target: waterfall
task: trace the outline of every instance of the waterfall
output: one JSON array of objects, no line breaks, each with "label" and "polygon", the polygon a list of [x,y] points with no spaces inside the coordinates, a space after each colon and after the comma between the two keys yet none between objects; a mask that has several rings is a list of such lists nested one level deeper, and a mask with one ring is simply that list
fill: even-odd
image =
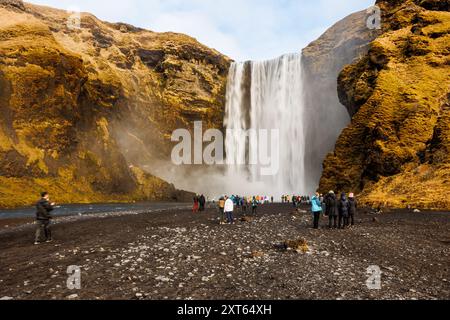
[{"label": "waterfall", "polygon": [[[306,186],[305,179],[305,113],[302,77],[302,54],[289,54],[273,60],[258,62],[233,63],[230,69],[227,88],[226,101],[226,112],[224,121],[227,132],[225,146],[227,162],[232,164],[227,167],[229,180],[238,177],[235,189],[227,192],[251,195],[258,193],[270,196],[279,196],[283,194],[304,194],[311,191],[315,186]],[[249,155],[257,153],[264,141],[260,139],[255,143],[250,143],[243,133],[247,131],[274,130],[279,130],[279,142],[277,146],[279,153],[279,169],[276,174],[269,176],[261,176],[258,171],[259,165],[249,165]]]}]

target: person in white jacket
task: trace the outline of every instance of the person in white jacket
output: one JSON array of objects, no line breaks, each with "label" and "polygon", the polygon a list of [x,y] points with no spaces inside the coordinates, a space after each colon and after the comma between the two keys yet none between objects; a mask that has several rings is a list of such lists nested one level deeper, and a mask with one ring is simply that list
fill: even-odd
[{"label": "person in white jacket", "polygon": [[225,215],[226,213],[227,222],[230,224],[232,224],[234,221],[233,217],[234,205],[233,201],[230,198],[226,197],[225,205],[224,209]]}]

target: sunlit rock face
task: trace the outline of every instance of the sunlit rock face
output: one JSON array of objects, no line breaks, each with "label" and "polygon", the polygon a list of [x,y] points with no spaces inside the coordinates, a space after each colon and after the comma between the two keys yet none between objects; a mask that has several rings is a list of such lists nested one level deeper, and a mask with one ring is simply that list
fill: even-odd
[{"label": "sunlit rock face", "polygon": [[382,33],[370,44],[368,53],[352,64],[344,68],[338,79],[339,98],[353,116],[351,124],[345,129],[339,138],[334,153],[329,154],[325,162],[321,185],[323,191],[332,190],[361,192],[361,202],[371,205],[385,204],[398,207],[415,206],[430,208],[450,208],[450,202],[446,196],[450,190],[448,181],[450,173],[449,141],[450,133],[449,121],[450,65],[449,55],[450,31],[450,14],[448,10],[448,1],[410,1],[376,1],[382,11]]},{"label": "sunlit rock face", "polygon": [[158,176],[158,162],[169,162],[171,147],[170,139],[172,131],[179,128],[190,128],[192,120],[202,120],[207,127],[223,128],[224,98],[227,74],[230,62],[228,58],[185,35],[170,33],[156,33],[120,23],[114,24],[101,21],[89,14],[81,14],[80,25],[76,24],[77,18],[64,11],[29,4],[14,0],[0,0],[0,206],[17,206],[31,204],[40,190],[48,190],[60,202],[88,202],[180,199],[184,196],[171,185],[144,172],[140,167],[146,165],[147,170]]}]

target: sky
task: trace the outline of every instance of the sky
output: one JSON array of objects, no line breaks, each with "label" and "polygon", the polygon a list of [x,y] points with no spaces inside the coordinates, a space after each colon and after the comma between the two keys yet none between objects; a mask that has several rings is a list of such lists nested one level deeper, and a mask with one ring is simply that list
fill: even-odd
[{"label": "sky", "polygon": [[374,4],[376,0],[189,0],[30,0],[25,0],[32,3],[49,6],[66,10],[77,10],[91,13],[103,20],[111,22],[123,22],[139,27],[159,32],[178,32],[190,35],[206,45],[219,51],[237,61],[272,59],[284,54],[298,52],[320,36],[324,32],[335,23],[354,12],[366,9]]}]

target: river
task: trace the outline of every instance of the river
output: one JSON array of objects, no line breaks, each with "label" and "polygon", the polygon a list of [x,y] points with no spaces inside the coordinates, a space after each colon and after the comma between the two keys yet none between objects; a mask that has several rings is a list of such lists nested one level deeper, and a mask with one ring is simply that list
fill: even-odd
[{"label": "river", "polygon": [[[55,216],[71,216],[91,214],[114,213],[118,212],[141,211],[157,211],[167,209],[187,208],[191,204],[181,203],[134,203],[130,204],[74,204],[57,206],[55,210],[51,213]],[[36,208],[32,207],[27,207],[27,208],[0,210],[0,219],[29,218],[35,217]]]}]

